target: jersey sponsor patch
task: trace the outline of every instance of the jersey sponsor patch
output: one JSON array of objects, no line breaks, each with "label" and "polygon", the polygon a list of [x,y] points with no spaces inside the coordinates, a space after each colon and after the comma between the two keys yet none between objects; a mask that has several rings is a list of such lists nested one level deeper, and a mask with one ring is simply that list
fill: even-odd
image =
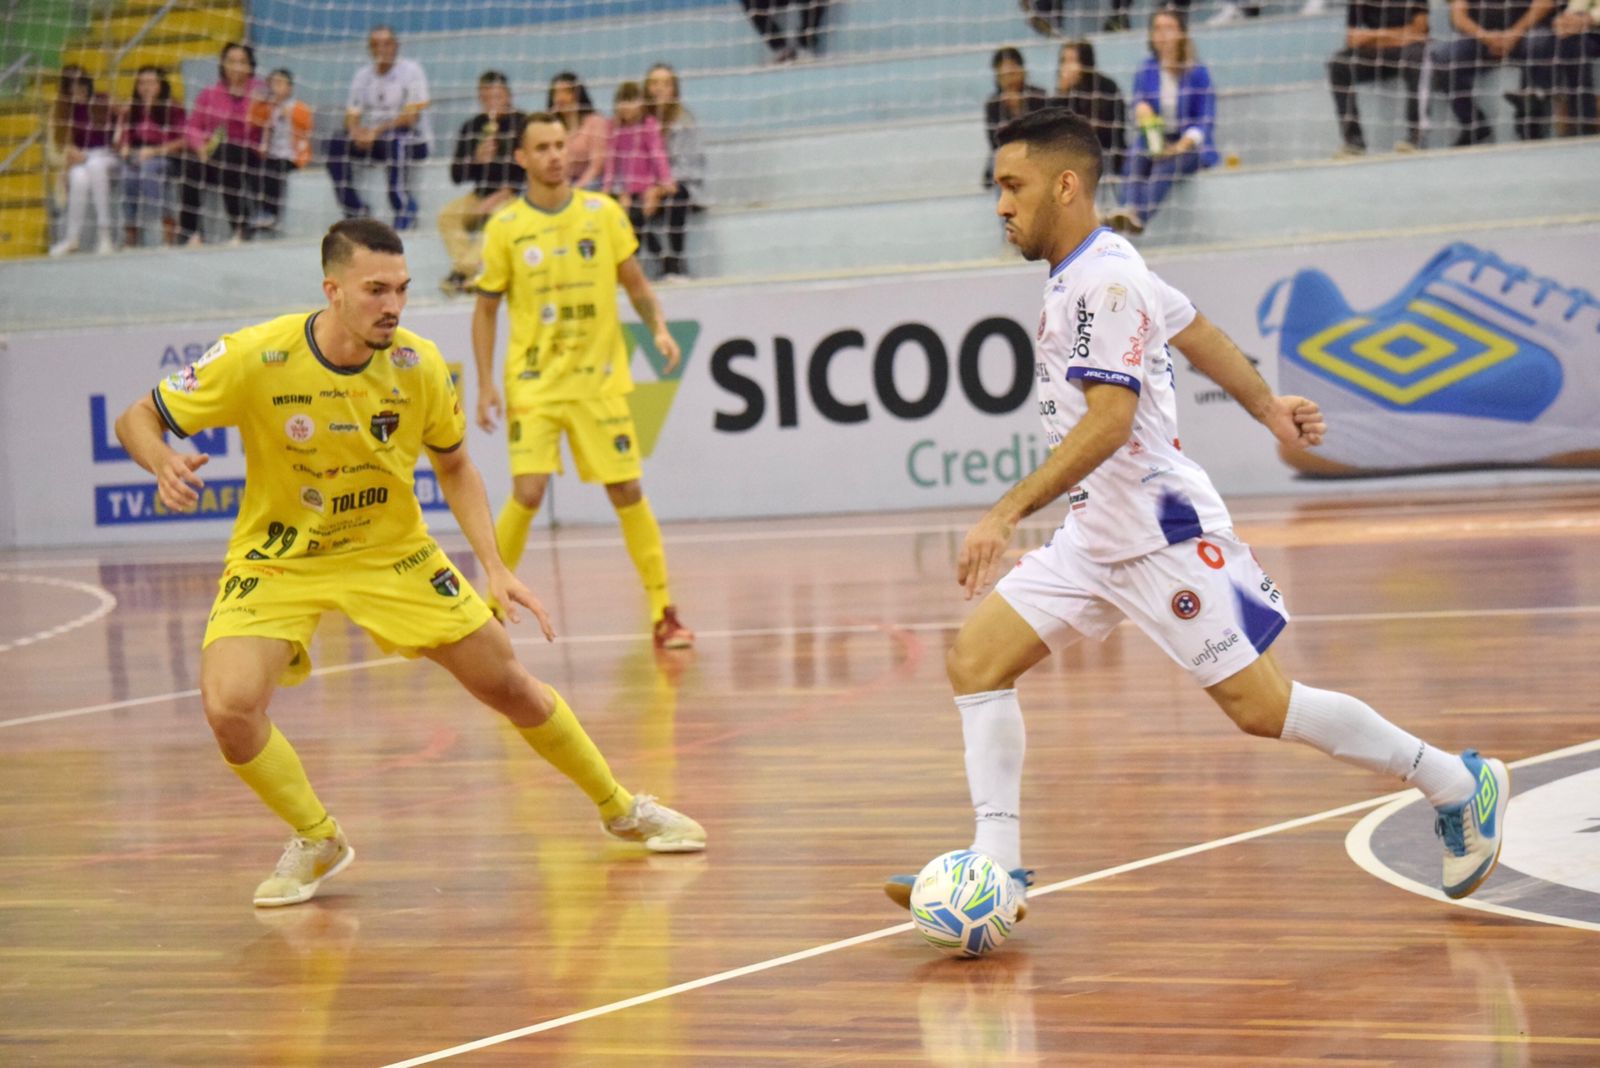
[{"label": "jersey sponsor patch", "polygon": [[529,267],[537,267],[543,262],[543,253],[538,245],[532,244],[523,250],[522,257],[525,263]]},{"label": "jersey sponsor patch", "polygon": [[325,503],[324,498],[320,491],[313,487],[302,487],[300,494],[300,501],[306,507],[320,513],[324,510]]},{"label": "jersey sponsor patch", "polygon": [[285,434],[293,441],[302,443],[308,440],[315,434],[316,424],[310,416],[303,413],[297,413],[289,418],[285,424]]},{"label": "jersey sponsor patch", "polygon": [[180,372],[176,372],[168,376],[165,381],[168,388],[176,392],[189,393],[198,388],[198,378],[195,365],[191,364]]},{"label": "jersey sponsor patch", "polygon": [[401,347],[393,350],[389,357],[391,364],[397,369],[406,370],[416,368],[420,362],[420,358],[416,350],[409,347]]},{"label": "jersey sponsor patch", "polygon": [[287,363],[289,354],[284,350],[263,350],[260,355],[262,365],[280,367]]}]

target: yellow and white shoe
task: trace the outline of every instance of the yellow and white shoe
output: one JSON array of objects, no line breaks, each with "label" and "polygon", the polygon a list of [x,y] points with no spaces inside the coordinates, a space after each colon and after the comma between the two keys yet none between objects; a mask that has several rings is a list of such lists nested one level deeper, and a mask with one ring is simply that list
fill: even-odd
[{"label": "yellow and white shoe", "polygon": [[276,907],[302,903],[313,897],[322,882],[336,875],[349,865],[356,855],[335,821],[335,833],[331,838],[309,839],[296,836],[291,838],[277,864],[273,874],[256,888],[254,898],[255,907]]},{"label": "yellow and white shoe", "polygon": [[624,816],[602,824],[606,832],[619,840],[641,843],[652,852],[663,853],[697,852],[705,849],[707,833],[695,820],[660,803],[650,794],[635,795],[630,811]]}]

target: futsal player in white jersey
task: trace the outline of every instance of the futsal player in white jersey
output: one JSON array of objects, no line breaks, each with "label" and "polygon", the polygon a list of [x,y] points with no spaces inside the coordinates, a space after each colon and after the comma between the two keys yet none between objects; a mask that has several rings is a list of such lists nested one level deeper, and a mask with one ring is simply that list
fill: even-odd
[{"label": "futsal player in white jersey", "polygon": [[[963,726],[966,769],[976,817],[974,848],[998,861],[1024,891],[1031,873],[1022,865],[1019,812],[1025,736],[1016,679],[1045,657],[1086,637],[1102,640],[1124,618],[1132,621],[1185,670],[1244,732],[1296,741],[1363,768],[1385,772],[1419,789],[1437,809],[1435,827],[1444,847],[1442,890],[1453,899],[1469,895],[1487,877],[1499,855],[1510,779],[1502,761],[1441,751],[1393,725],[1356,697],[1291,681],[1269,649],[1289,621],[1283,596],[1233,531],[1230,515],[1203,468],[1181,451],[1169,343],[1237,400],[1288,447],[1319,445],[1326,426],[1317,405],[1303,397],[1274,395],[1236,346],[1180,293],[1153,274],[1130,243],[1099,224],[1094,205],[1102,155],[1092,127],[1064,109],[1046,109],[1001,128],[994,170],[1007,237],[1027,258],[1050,263],[1036,345],[1038,401],[1052,453],[1040,467],[1017,484],[966,534],[956,577],[970,599],[986,586],[1022,519],[1066,497],[1065,521],[1046,545],[1026,554],[966,620],[946,661]],[[914,876],[890,876],[884,890],[906,907]]]}]

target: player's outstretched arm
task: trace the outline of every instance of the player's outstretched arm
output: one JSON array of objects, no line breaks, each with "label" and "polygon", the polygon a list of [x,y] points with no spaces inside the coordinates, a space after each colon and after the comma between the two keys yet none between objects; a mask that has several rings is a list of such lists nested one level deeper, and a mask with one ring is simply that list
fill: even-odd
[{"label": "player's outstretched arm", "polygon": [[471,326],[471,337],[477,381],[476,423],[486,432],[493,432],[503,414],[502,399],[494,378],[494,350],[501,297],[497,294],[489,294],[480,291],[476,299]]},{"label": "player's outstretched arm", "polygon": [[197,506],[199,499],[197,492],[205,484],[196,471],[210,459],[206,453],[180,453],[168,445],[165,438],[166,428],[150,397],[146,395],[128,407],[116,420],[114,427],[117,438],[133,460],[156,477],[159,497],[164,506],[175,512],[190,512]]},{"label": "player's outstretched arm", "polygon": [[554,640],[556,635],[550,617],[537,597],[505,565],[498,552],[487,492],[480,473],[468,454],[464,443],[450,452],[429,451],[429,456],[443,494],[487,576],[490,594],[505,610],[511,622],[521,622],[516,606],[520,604],[532,612],[547,640]]},{"label": "player's outstretched arm", "polygon": [[664,370],[669,374],[676,369],[681,359],[679,347],[668,331],[665,319],[656,296],[635,256],[631,256],[619,265],[617,275],[619,283],[627,293],[631,304],[642,322],[651,332],[655,344],[665,360]]},{"label": "player's outstretched arm", "polygon": [[984,588],[1010,542],[1018,522],[1056,500],[1127,443],[1131,435],[1139,395],[1124,386],[1100,383],[1085,387],[1088,410],[1038,468],[1019,482],[968,532],[958,558],[957,579],[969,600]]},{"label": "player's outstretched arm", "polygon": [[1319,406],[1308,398],[1290,395],[1276,395],[1231,338],[1201,313],[1169,342],[1181,351],[1194,367],[1210,378],[1274,434],[1281,443],[1292,448],[1314,447],[1322,443],[1326,425]]}]

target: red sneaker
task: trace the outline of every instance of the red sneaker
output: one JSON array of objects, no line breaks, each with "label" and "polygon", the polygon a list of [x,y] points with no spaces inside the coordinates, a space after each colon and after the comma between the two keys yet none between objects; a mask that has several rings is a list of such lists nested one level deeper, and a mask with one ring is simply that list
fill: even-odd
[{"label": "red sneaker", "polygon": [[653,638],[655,646],[662,649],[687,649],[692,647],[694,642],[694,633],[679,620],[675,606],[668,605],[664,610],[661,618],[656,621],[653,628]]}]

